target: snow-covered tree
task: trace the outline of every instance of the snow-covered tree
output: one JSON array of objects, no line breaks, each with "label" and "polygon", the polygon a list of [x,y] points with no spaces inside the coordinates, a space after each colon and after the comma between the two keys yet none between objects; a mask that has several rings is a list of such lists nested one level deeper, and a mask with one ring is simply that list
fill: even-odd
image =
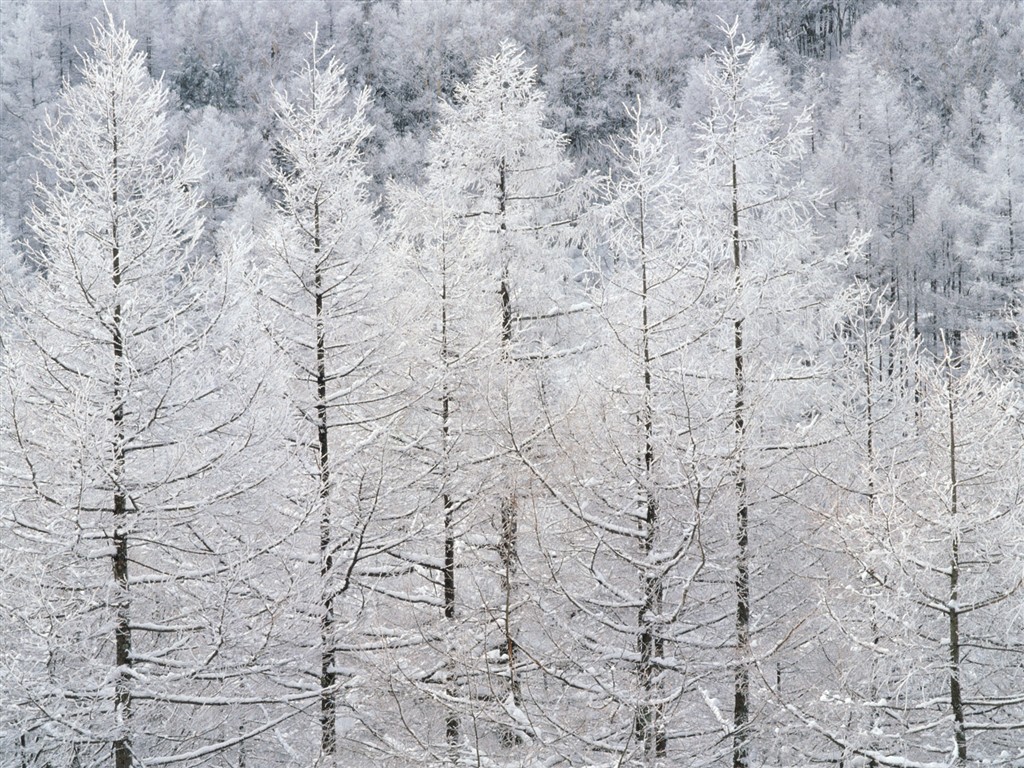
[{"label": "snow-covered tree", "polygon": [[604,203],[588,215],[593,265],[591,348],[581,353],[582,370],[573,377],[573,405],[565,413],[547,412],[557,448],[547,462],[525,453],[524,461],[562,511],[541,531],[544,603],[554,606],[545,641],[556,650],[548,672],[578,705],[545,715],[560,737],[562,753],[615,754],[623,765],[658,765],[684,754],[691,746],[679,734],[684,716],[691,729],[708,710],[689,697],[701,684],[692,637],[696,623],[694,587],[704,562],[699,524],[707,500],[714,496],[723,473],[715,479],[706,465],[707,414],[714,409],[703,397],[710,391],[699,382],[680,380],[678,370],[696,355],[709,317],[700,301],[714,272],[711,264],[686,247],[684,178],[667,144],[663,128],[648,123],[637,106],[628,113],[635,126],[613,150],[618,164],[600,187]]},{"label": "snow-covered tree", "polygon": [[[768,745],[758,734],[757,716],[766,709],[755,697],[757,679],[774,680],[776,690],[782,685],[783,668],[799,665],[799,645],[794,636],[802,614],[811,610],[799,585],[811,566],[801,539],[809,525],[802,508],[811,489],[800,458],[820,437],[819,390],[827,373],[828,330],[835,294],[836,257],[820,247],[810,228],[810,207],[814,199],[792,176],[807,148],[807,115],[793,112],[774,74],[768,51],[740,37],[735,25],[726,30],[728,42],[699,70],[698,90],[703,100],[692,142],[694,154],[689,183],[694,202],[686,246],[708,259],[716,273],[704,299],[719,318],[702,343],[701,368],[685,367],[680,375],[715,383],[720,411],[712,416],[721,436],[720,454],[728,462],[729,491],[718,498],[718,525],[724,533],[725,515],[732,516],[728,545],[714,556],[733,571],[734,621],[729,668],[732,673],[732,764],[740,768],[763,758]],[[770,674],[762,668],[770,660],[775,668]]]},{"label": "snow-covered tree", "polygon": [[[918,763],[964,766],[974,761],[1011,765],[1022,757],[1015,738],[1024,701],[1013,692],[1020,689],[1019,676],[1009,658],[1017,653],[1011,638],[1019,635],[1024,572],[1018,545],[1021,536],[1022,448],[1019,423],[1020,393],[993,371],[994,356],[983,344],[973,339],[962,355],[947,346],[941,358],[918,352],[904,329],[898,348],[875,315],[872,328],[856,337],[864,359],[850,362],[861,371],[862,385],[846,401],[861,450],[854,477],[847,474],[830,523],[850,564],[846,589],[836,590],[826,600],[837,629],[830,651],[835,670],[821,704],[832,716],[804,717],[850,756],[879,765]],[[895,376],[882,352],[899,354]]]},{"label": "snow-covered tree", "polygon": [[[478,513],[477,499],[489,491],[484,469],[486,446],[481,440],[479,402],[483,397],[497,348],[492,331],[498,321],[497,307],[493,305],[480,230],[465,225],[463,197],[428,167],[428,177],[421,186],[391,190],[395,273],[404,285],[404,310],[400,320],[406,340],[410,384],[405,395],[410,404],[398,426],[410,471],[404,484],[409,502],[417,511],[419,533],[412,544],[398,558],[415,566],[413,575],[389,590],[396,603],[393,613],[405,612],[406,631],[415,626],[415,645],[400,652],[421,674],[405,673],[400,681],[408,696],[424,695],[441,705],[444,737],[430,728],[418,729],[418,737],[435,760],[456,766],[470,741],[471,703],[473,630],[471,618],[479,609],[466,594],[472,583],[464,559]],[[394,677],[394,666],[386,659],[385,678]]]},{"label": "snow-covered tree", "polygon": [[843,760],[880,747],[880,699],[884,699],[891,681],[897,678],[904,658],[886,625],[897,620],[900,609],[882,598],[885,590],[895,588],[890,574],[877,570],[862,542],[878,535],[879,510],[891,493],[891,479],[912,467],[915,398],[919,395],[916,367],[921,350],[907,324],[894,319],[895,309],[876,292],[862,286],[851,293],[848,316],[837,318],[837,335],[841,340],[832,379],[834,393],[823,417],[829,420],[832,435],[827,449],[815,455],[815,472],[829,480],[834,492],[823,496],[819,508],[825,533],[815,542],[823,551],[827,577],[819,582],[821,609],[816,619],[821,629],[814,643],[820,646],[818,666],[822,689],[820,697],[785,703],[802,722],[825,734],[825,751],[839,747]]},{"label": "snow-covered tree", "polygon": [[974,326],[978,322],[969,308],[972,296],[978,294],[975,259],[982,229],[976,206],[978,173],[953,152],[943,150],[934,161],[928,178],[933,182],[918,205],[907,243],[914,257],[915,271],[920,276],[911,319],[916,332],[931,349],[940,348],[943,334],[951,341],[959,338],[964,329]]},{"label": "snow-covered tree", "polygon": [[874,70],[864,53],[853,52],[843,60],[838,103],[830,118],[826,141],[816,154],[815,182],[829,192],[823,212],[827,222],[824,229],[831,225],[832,247],[842,247],[851,231],[869,232],[871,236],[866,244],[867,258],[856,263],[859,273],[850,276],[887,290],[891,302],[910,318],[919,315],[919,296],[928,280],[921,263],[909,249],[908,238],[920,201],[924,151],[920,135],[922,120],[911,111],[897,81]]},{"label": "snow-covered tree", "polygon": [[1014,104],[1005,85],[997,79],[986,94],[982,119],[982,146],[983,168],[979,179],[978,202],[980,223],[984,230],[973,265],[977,283],[973,288],[973,305],[982,317],[982,330],[1007,331],[1002,315],[1008,309],[1019,313],[1024,305],[1024,229],[1021,223],[1024,204],[1024,119],[1021,109]]},{"label": "snow-covered tree", "polygon": [[[519,51],[506,44],[497,55],[484,60],[471,80],[457,89],[455,103],[441,106],[442,122],[430,148],[423,182],[416,188],[394,190],[395,232],[401,273],[416,307],[408,316],[416,398],[404,425],[410,460],[418,469],[413,487],[425,534],[406,556],[424,569],[437,611],[424,632],[426,647],[446,661],[401,682],[408,695],[427,695],[444,705],[445,735],[414,727],[415,740],[453,761],[462,753],[493,756],[518,744],[507,753],[517,760],[541,745],[529,722],[530,670],[536,667],[522,649],[530,645],[524,625],[537,618],[527,599],[524,549],[535,546],[533,511],[537,502],[518,453],[535,448],[544,362],[550,359],[565,309],[567,171],[560,135],[544,126],[544,101]],[[424,599],[414,583],[402,587],[406,602]],[[424,664],[419,650],[409,654]]]},{"label": "snow-covered tree", "polygon": [[[141,1],[0,0],[0,755],[24,766],[107,763],[424,765],[854,765],[905,768],[1020,762],[1018,527],[1021,364],[1024,4],[1019,1],[733,0]],[[116,53],[123,31],[104,29],[101,48],[77,68],[94,13],[124,23],[145,56]],[[756,50],[730,29],[722,48],[722,16],[777,47]],[[311,60],[303,35],[319,28]]]},{"label": "snow-covered tree", "polygon": [[346,599],[367,587],[362,579],[367,561],[393,547],[403,534],[402,510],[389,508],[383,486],[387,442],[380,420],[392,406],[382,372],[388,341],[383,320],[389,297],[379,279],[382,254],[361,148],[371,130],[365,116],[369,98],[366,90],[352,97],[340,63],[319,47],[316,32],[309,37],[314,51],[289,90],[276,91],[276,112],[279,126],[270,173],[279,197],[276,215],[261,223],[260,302],[263,325],[290,372],[293,415],[288,427],[296,446],[304,448],[303,471],[294,502],[301,514],[309,514],[316,527],[304,532],[310,552],[294,546],[298,559],[313,557],[319,569],[310,586],[308,610],[317,617],[319,640],[316,663],[320,689],[320,753],[325,757],[338,754],[337,723],[344,680],[340,653],[363,642],[344,629],[358,625],[361,596]]},{"label": "snow-covered tree", "polygon": [[32,180],[39,169],[31,151],[33,137],[42,125],[45,106],[55,98],[59,84],[50,57],[51,34],[45,27],[37,5],[27,3],[20,7],[15,6],[6,8],[0,47],[0,165],[3,169],[0,191],[4,201],[3,221],[11,231],[21,236],[27,233],[25,222],[30,206]]},{"label": "snow-covered tree", "polygon": [[260,650],[273,648],[273,619],[262,588],[273,578],[265,569],[274,541],[272,511],[258,500],[274,473],[273,365],[254,377],[254,356],[266,351],[249,334],[231,252],[206,262],[195,247],[203,227],[196,187],[200,169],[192,147],[180,158],[167,149],[166,88],[149,78],[132,38],[111,23],[96,29],[92,54],[85,57],[80,85],[68,90],[39,147],[54,184],[41,187],[32,222],[42,274],[7,306],[16,327],[5,334],[4,392],[3,532],[11,551],[5,559],[3,614],[20,634],[4,676],[4,719],[18,745],[3,748],[25,762],[129,766],[151,759],[183,760],[241,746],[284,715],[267,700],[276,671]]},{"label": "snow-covered tree", "polygon": [[490,372],[492,383],[479,404],[481,418],[487,418],[494,485],[487,495],[493,508],[497,562],[491,565],[498,582],[478,595],[498,634],[504,692],[494,692],[510,711],[508,727],[515,742],[523,739],[517,716],[523,705],[521,676],[527,665],[519,650],[522,577],[519,547],[526,530],[520,515],[522,470],[514,454],[534,433],[539,369],[534,360],[543,359],[554,340],[542,323],[564,305],[568,261],[564,244],[570,200],[566,181],[569,171],[561,135],[545,126],[545,98],[535,85],[536,72],[524,65],[522,52],[507,42],[496,55],[482,61],[470,81],[457,89],[455,105],[443,107],[436,145],[437,171],[456,194],[466,225],[478,230],[497,315],[495,326],[485,332],[497,354]]}]

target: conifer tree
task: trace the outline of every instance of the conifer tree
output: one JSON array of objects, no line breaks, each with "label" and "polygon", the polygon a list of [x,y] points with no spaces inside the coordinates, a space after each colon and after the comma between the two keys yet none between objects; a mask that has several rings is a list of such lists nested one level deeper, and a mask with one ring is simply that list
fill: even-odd
[{"label": "conifer tree", "polygon": [[[549,642],[559,649],[559,674],[586,704],[548,717],[567,733],[565,750],[578,739],[579,749],[620,753],[625,764],[653,766],[685,753],[687,747],[674,734],[684,710],[694,723],[689,697],[697,687],[693,648],[686,643],[695,619],[694,583],[702,569],[699,520],[716,484],[705,462],[701,417],[706,389],[699,383],[679,381],[676,374],[687,359],[701,354],[694,344],[708,318],[700,297],[713,272],[685,246],[683,177],[660,126],[650,124],[636,106],[627,113],[635,126],[613,150],[618,163],[600,187],[602,202],[588,216],[595,275],[591,296],[595,326],[590,336],[594,348],[583,353],[584,371],[578,378],[573,407],[567,413],[549,416],[560,451],[557,462],[547,467],[534,460],[527,463],[562,509],[560,525],[544,534],[547,589],[563,614],[549,630]],[[611,708],[621,715],[588,720],[586,712]]]},{"label": "conifer tree", "polygon": [[974,288],[974,303],[982,316],[980,323],[982,331],[1008,333],[1003,315],[1007,310],[1019,314],[1024,306],[1024,230],[1021,224],[1023,203],[1021,190],[1024,186],[1024,116],[1011,98],[1005,84],[997,79],[986,94],[982,119],[983,144],[981,149],[984,165],[979,181],[979,217],[984,233],[975,258],[974,269],[978,283]]},{"label": "conifer tree", "polygon": [[[797,585],[807,573],[799,538],[809,525],[797,500],[811,491],[799,463],[819,430],[820,390],[827,378],[828,325],[834,309],[836,268],[841,253],[822,252],[810,228],[809,210],[814,198],[792,175],[807,149],[807,113],[791,113],[767,52],[740,36],[735,24],[726,30],[727,42],[701,69],[698,87],[705,101],[693,137],[694,158],[688,179],[695,201],[687,245],[710,260],[715,276],[704,296],[720,319],[705,339],[703,368],[683,375],[707,377],[719,386],[719,402],[729,402],[728,411],[713,418],[729,463],[730,494],[720,496],[722,515],[728,502],[733,522],[727,554],[733,571],[734,620],[732,672],[732,763],[735,768],[751,766],[767,746],[758,736],[757,713],[765,710],[755,698],[760,676],[780,687],[783,665],[798,663],[783,652],[783,638],[792,638],[800,614],[810,610]],[[762,668],[770,659],[759,649],[777,647],[773,673]],[[770,615],[784,593],[791,601],[781,614]],[[727,414],[728,429],[720,429]]]},{"label": "conifer tree", "polygon": [[269,170],[278,197],[276,216],[259,223],[261,252],[256,266],[260,281],[260,309],[263,327],[289,372],[293,415],[287,427],[303,457],[292,502],[299,517],[308,517],[316,531],[305,528],[293,551],[299,562],[314,552],[319,571],[308,587],[309,610],[318,617],[317,670],[320,695],[320,754],[326,759],[339,753],[338,717],[343,705],[342,653],[370,642],[343,629],[359,625],[359,599],[346,600],[367,586],[361,578],[371,559],[392,548],[405,531],[402,510],[385,505],[386,434],[379,421],[392,406],[383,373],[388,340],[382,322],[389,298],[379,278],[383,255],[362,151],[372,129],[367,119],[369,91],[351,94],[342,65],[326,50],[319,49],[317,32],[310,34],[313,53],[296,75],[292,89],[275,91],[276,116],[280,127],[273,150],[274,161]]},{"label": "conifer tree", "polygon": [[41,274],[4,298],[14,326],[5,336],[3,420],[5,439],[3,528],[14,554],[5,564],[4,612],[20,631],[18,674],[4,680],[5,706],[13,706],[24,761],[32,750],[43,762],[128,767],[153,759],[172,760],[234,750],[293,713],[273,708],[274,671],[260,654],[275,643],[263,590],[274,578],[262,569],[273,546],[273,512],[258,499],[274,476],[273,365],[254,377],[253,357],[266,351],[246,335],[245,293],[232,286],[234,255],[200,258],[199,164],[192,146],[180,158],[168,149],[165,88],[146,74],[145,61],[127,32],[111,23],[96,28],[92,53],[84,59],[81,84],[68,90],[39,147],[53,183],[39,186],[33,222]]},{"label": "conifer tree", "polygon": [[[414,488],[429,537],[408,553],[409,560],[427,568],[441,616],[439,639],[427,630],[427,646],[440,650],[445,661],[438,674],[403,682],[411,692],[424,691],[443,704],[444,742],[433,753],[449,761],[507,754],[514,760],[525,759],[539,744],[531,717],[530,670],[537,667],[522,649],[530,644],[524,626],[537,619],[526,586],[524,547],[533,547],[536,529],[524,511],[538,503],[530,493],[531,478],[519,459],[519,449],[537,442],[539,394],[565,305],[567,208],[571,202],[562,137],[545,126],[544,100],[520,52],[506,43],[498,54],[483,61],[470,81],[457,88],[454,104],[441,106],[441,125],[430,144],[423,182],[416,188],[395,189],[395,239],[414,310],[406,315],[413,346],[415,406],[407,419],[409,457],[422,473]],[[439,744],[439,735],[416,732],[418,742]],[[412,602],[421,591],[406,586],[404,599]]]},{"label": "conifer tree", "polygon": [[844,398],[854,412],[848,426],[861,433],[860,477],[836,478],[843,493],[830,524],[852,569],[846,573],[833,572],[834,584],[850,577],[851,587],[828,595],[829,613],[836,621],[832,654],[836,675],[822,708],[833,712],[814,718],[831,741],[850,755],[884,766],[896,759],[931,761],[942,758],[959,767],[975,760],[1012,763],[1021,758],[1012,734],[1018,727],[1022,701],[1009,691],[1019,688],[1019,676],[1010,662],[1024,588],[1019,548],[1022,451],[1018,418],[1021,393],[995,373],[993,352],[975,337],[935,357],[910,343],[904,331],[899,369],[907,373],[893,378],[879,354],[891,341],[887,330],[877,328],[857,338],[865,357],[857,366],[864,376],[858,395]]},{"label": "conifer tree", "polygon": [[490,371],[493,383],[477,413],[490,421],[487,430],[494,460],[491,472],[496,479],[489,496],[494,512],[496,594],[481,593],[483,608],[497,632],[495,657],[503,668],[492,680],[493,693],[505,711],[505,741],[512,744],[528,741],[521,676],[528,663],[519,651],[523,579],[520,548],[525,533],[520,485],[527,483],[515,454],[515,444],[536,431],[531,419],[536,403],[539,369],[535,361],[544,357],[549,342],[540,324],[564,303],[566,262],[560,258],[567,229],[566,212],[571,201],[563,138],[545,125],[545,100],[536,86],[536,72],[524,65],[522,52],[505,42],[499,52],[481,63],[470,81],[456,90],[455,104],[442,109],[435,173],[451,189],[466,226],[479,233],[479,242],[495,300],[496,326],[486,332],[495,355]]}]

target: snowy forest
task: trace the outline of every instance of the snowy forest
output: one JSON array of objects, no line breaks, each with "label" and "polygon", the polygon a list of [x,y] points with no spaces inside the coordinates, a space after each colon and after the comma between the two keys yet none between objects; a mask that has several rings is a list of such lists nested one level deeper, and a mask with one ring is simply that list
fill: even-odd
[{"label": "snowy forest", "polygon": [[671,768],[1023,768],[1024,736],[1024,1],[1004,0],[4,0],[0,9],[0,765],[4,768],[282,767]]}]

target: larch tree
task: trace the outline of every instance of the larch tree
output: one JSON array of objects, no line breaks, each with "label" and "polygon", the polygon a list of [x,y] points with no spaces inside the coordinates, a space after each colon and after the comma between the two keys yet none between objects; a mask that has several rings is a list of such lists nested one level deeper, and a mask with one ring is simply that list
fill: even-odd
[{"label": "larch tree", "polygon": [[617,165],[598,187],[601,201],[586,216],[592,259],[588,346],[573,382],[572,407],[546,413],[556,449],[553,462],[524,452],[523,460],[563,513],[549,514],[541,538],[545,602],[551,605],[547,641],[558,653],[547,671],[579,706],[545,714],[560,736],[565,755],[581,750],[597,759],[615,754],[622,765],[655,766],[687,752],[681,714],[685,712],[690,728],[707,708],[689,698],[700,686],[693,635],[695,583],[704,567],[699,519],[717,484],[704,464],[707,432],[700,416],[713,409],[701,397],[708,389],[677,378],[684,361],[695,356],[709,316],[700,300],[714,272],[709,262],[685,247],[683,176],[660,127],[650,124],[636,106],[627,113],[634,126],[613,149]]},{"label": "larch tree", "polygon": [[295,445],[304,451],[303,466],[293,501],[299,515],[308,515],[311,525],[294,549],[297,560],[312,558],[319,568],[309,588],[307,609],[317,617],[316,667],[320,693],[319,752],[323,759],[337,758],[339,746],[338,720],[345,677],[340,674],[342,654],[363,645],[354,628],[360,621],[357,598],[350,613],[345,598],[366,586],[361,578],[368,563],[402,536],[402,512],[386,505],[384,483],[387,443],[381,420],[391,404],[382,372],[386,339],[380,322],[388,297],[378,278],[382,252],[361,149],[372,129],[366,118],[369,94],[365,91],[352,95],[340,63],[319,47],[316,32],[309,37],[314,52],[294,78],[292,89],[275,92],[278,131],[269,170],[277,196],[277,214],[258,226],[261,252],[255,268],[260,280],[259,304],[263,327],[290,371],[293,415],[288,424]]},{"label": "larch tree", "polygon": [[[1024,572],[1020,559],[1023,444],[1020,439],[1020,392],[994,371],[994,353],[976,338],[946,349],[940,357],[927,352],[899,367],[910,374],[894,378],[876,352],[891,340],[884,328],[877,328],[857,341],[865,351],[861,392],[845,401],[858,411],[863,477],[849,479],[831,524],[854,567],[845,575],[852,582],[846,590],[835,591],[828,602],[839,631],[832,649],[836,672],[822,705],[845,713],[832,717],[828,739],[843,748],[845,755],[878,766],[916,764],[966,766],[976,761],[1009,766],[1022,758],[1017,738],[1021,717],[1020,676],[1009,659],[1020,654],[1013,640],[1019,635]],[[905,354],[919,350],[903,331]],[[826,717],[803,718],[818,731]]]},{"label": "larch tree", "polygon": [[396,261],[411,309],[403,315],[410,354],[412,406],[403,417],[402,437],[410,467],[408,493],[422,523],[422,535],[401,554],[414,573],[395,591],[419,619],[420,641],[411,644],[389,672],[403,696],[435,701],[443,714],[429,725],[417,719],[406,722],[420,755],[425,748],[433,760],[528,760],[544,747],[530,715],[543,709],[531,703],[540,689],[530,629],[540,622],[523,565],[536,561],[523,552],[535,545],[533,478],[522,465],[521,451],[536,451],[543,428],[539,412],[548,361],[559,355],[569,267],[566,237],[574,199],[560,135],[545,126],[545,101],[519,51],[505,43],[498,54],[483,61],[470,81],[457,87],[453,104],[442,104],[440,126],[430,145],[421,183],[393,190]]},{"label": "larch tree", "polygon": [[[662,702],[665,630],[661,625],[665,599],[665,571],[659,559],[665,524],[659,518],[665,512],[666,500],[657,488],[656,469],[664,459],[662,447],[656,444],[655,420],[661,420],[655,391],[660,365],[666,360],[654,337],[670,330],[674,320],[690,307],[676,295],[670,303],[658,302],[660,290],[673,277],[679,277],[684,271],[671,260],[678,253],[679,223],[678,171],[674,163],[664,161],[664,135],[642,124],[638,107],[628,155],[619,154],[625,173],[609,196],[618,216],[613,216],[612,257],[639,274],[618,289],[637,300],[633,317],[614,333],[632,358],[627,364],[637,375],[635,419],[639,431],[636,448],[622,453],[639,457],[633,494],[639,508],[637,565],[639,586],[636,626],[637,695],[632,736],[649,763],[668,754]],[[671,564],[692,540],[692,531],[679,536],[679,550],[663,561]],[[667,345],[681,350],[680,340],[673,339]],[[612,285],[623,279],[613,272]]]},{"label": "larch tree", "polygon": [[891,496],[894,478],[912,470],[916,404],[919,388],[916,368],[921,349],[907,323],[893,318],[896,309],[875,290],[861,286],[851,292],[848,315],[837,318],[836,336],[840,339],[832,379],[834,393],[825,414],[832,435],[827,449],[815,455],[816,471],[832,485],[828,503],[818,505],[825,533],[815,544],[826,552],[825,577],[820,582],[821,601],[818,667],[823,684],[818,700],[786,701],[787,709],[814,732],[825,736],[826,750],[840,748],[842,758],[866,759],[859,750],[878,750],[882,745],[880,724],[884,718],[879,704],[899,678],[908,651],[891,629],[901,610],[886,598],[886,592],[898,589],[892,574],[878,568],[864,542],[875,537],[880,526],[880,510]]},{"label": "larch tree", "polygon": [[537,406],[543,366],[553,343],[552,325],[564,310],[568,264],[565,242],[574,199],[562,136],[545,125],[545,98],[536,86],[536,72],[524,65],[522,52],[506,42],[497,55],[483,60],[470,81],[456,89],[455,104],[443,106],[435,147],[434,172],[451,191],[464,226],[476,231],[494,298],[495,326],[487,332],[496,357],[491,361],[490,382],[477,405],[477,415],[490,446],[492,486],[487,495],[495,511],[493,548],[498,560],[489,567],[497,578],[493,587],[478,577],[481,605],[498,636],[492,655],[502,668],[488,682],[505,723],[503,740],[510,744],[530,741],[521,677],[528,664],[520,650],[520,614],[525,600],[520,549],[525,534],[522,485],[528,482],[516,454],[537,434]]},{"label": "larch tree", "polygon": [[943,150],[933,162],[929,176],[931,184],[916,207],[915,218],[908,239],[908,245],[914,254],[920,281],[915,307],[914,319],[916,331],[930,348],[940,348],[943,333],[951,340],[957,338],[963,330],[975,324],[975,319],[964,315],[964,304],[978,291],[975,273],[975,263],[982,227],[976,211],[978,173],[952,151]]},{"label": "larch tree", "polygon": [[942,350],[942,333],[949,344],[956,345],[965,331],[1004,334],[1010,332],[1005,313],[1019,312],[1024,274],[1020,252],[1019,190],[1024,183],[1024,165],[1021,161],[1024,121],[1001,80],[993,82],[982,105],[976,91],[967,88],[950,121],[950,135],[932,163],[927,177],[930,187],[918,202],[908,242],[915,272],[919,277],[913,313],[915,327],[933,350]]},{"label": "larch tree", "polygon": [[1019,314],[1024,304],[1024,230],[1021,223],[1024,204],[1024,117],[1011,98],[1005,84],[997,80],[986,93],[981,127],[983,138],[982,146],[983,168],[979,179],[978,200],[978,214],[984,231],[974,259],[974,270],[977,283],[974,288],[976,306],[982,316],[980,320],[981,331],[1008,332],[1003,315],[1008,309]]},{"label": "larch tree", "polygon": [[25,3],[21,8],[9,7],[5,13],[0,52],[0,164],[4,171],[0,186],[4,201],[3,221],[18,237],[27,234],[21,228],[26,222],[32,196],[32,180],[39,169],[31,153],[32,139],[42,126],[45,106],[53,101],[59,88],[59,82],[50,58],[50,47],[54,37],[44,28],[38,5]]},{"label": "larch tree", "polygon": [[694,201],[686,244],[712,262],[716,274],[705,297],[720,319],[705,339],[701,368],[686,367],[681,375],[717,383],[719,401],[730,404],[717,415],[724,456],[731,490],[719,498],[719,515],[731,515],[730,543],[715,556],[731,564],[735,613],[732,634],[732,721],[729,727],[734,768],[745,768],[765,754],[767,733],[758,736],[757,713],[767,711],[755,699],[755,680],[771,680],[776,691],[785,683],[799,686],[799,642],[794,638],[803,616],[813,611],[800,584],[814,566],[801,542],[810,524],[804,512],[811,486],[801,458],[820,438],[820,389],[827,374],[827,345],[837,267],[843,253],[821,249],[809,226],[814,196],[792,179],[797,164],[807,151],[807,114],[792,111],[775,77],[767,51],[740,37],[735,24],[726,30],[727,43],[700,68],[697,88],[704,100],[692,137],[693,156],[688,182]]},{"label": "larch tree", "polygon": [[13,708],[18,746],[7,752],[27,764],[134,765],[178,762],[226,751],[238,754],[250,740],[294,715],[266,700],[275,672],[260,651],[273,645],[273,618],[263,597],[273,536],[255,537],[254,530],[278,528],[258,496],[274,481],[273,365],[254,377],[253,357],[266,352],[248,336],[244,292],[233,286],[235,253],[204,259],[197,246],[203,225],[197,188],[200,168],[192,146],[180,158],[168,148],[165,87],[149,78],[131,36],[111,22],[95,30],[92,54],[84,57],[80,84],[67,90],[39,145],[52,184],[40,184],[32,221],[40,274],[4,299],[14,328],[5,330],[3,424],[5,439],[3,533],[13,552],[5,562],[4,617],[20,630],[18,674],[4,678],[5,708]]},{"label": "larch tree", "polygon": [[406,565],[407,577],[389,589],[388,596],[398,602],[392,613],[404,615],[405,648],[398,651],[404,663],[396,664],[386,656],[382,674],[403,692],[401,699],[426,695],[440,704],[443,740],[432,726],[439,720],[431,717],[411,723],[413,734],[431,760],[455,766],[467,755],[479,754],[480,746],[469,735],[475,731],[473,693],[475,677],[473,620],[480,608],[466,594],[472,583],[466,560],[468,539],[478,518],[477,499],[487,493],[485,446],[481,441],[478,406],[498,347],[491,334],[499,315],[488,290],[489,274],[479,231],[465,225],[462,191],[447,185],[444,174],[431,164],[421,186],[392,189],[394,270],[405,287],[403,315],[410,383],[406,396],[410,404],[398,425],[408,466],[407,498],[419,517],[416,540],[394,556]]},{"label": "larch tree", "polygon": [[922,262],[910,251],[908,238],[923,196],[921,189],[924,172],[924,148],[920,134],[923,121],[910,110],[896,80],[876,71],[864,54],[855,51],[844,60],[839,85],[839,101],[829,120],[825,142],[816,155],[815,181],[829,191],[822,210],[824,230],[832,229],[832,247],[842,248],[852,230],[871,233],[865,246],[867,257],[854,265],[859,271],[850,277],[868,281],[872,286],[886,288],[890,301],[917,324],[921,311],[919,296],[930,280]]},{"label": "larch tree", "polygon": [[[1020,677],[1005,660],[1020,653],[1011,638],[1019,635],[1021,606],[1024,602],[1024,561],[1017,545],[1024,536],[1024,522],[1020,514],[1024,497],[1024,450],[1016,420],[1021,411],[1020,394],[994,374],[992,353],[973,339],[964,353],[947,346],[942,357],[923,367],[921,427],[922,451],[917,489],[901,492],[891,512],[912,515],[923,540],[911,544],[896,527],[887,543],[909,577],[907,595],[915,598],[921,623],[915,628],[927,655],[920,671],[933,673],[934,697],[914,702],[912,719],[923,718],[927,726],[907,728],[913,734],[936,728],[934,707],[945,715],[953,745],[952,764],[960,768],[974,759],[1016,761],[1022,756],[1018,744],[1015,751],[1013,732],[1019,730],[1024,703],[1011,692],[1020,689]],[[929,750],[927,742],[917,748]]]}]

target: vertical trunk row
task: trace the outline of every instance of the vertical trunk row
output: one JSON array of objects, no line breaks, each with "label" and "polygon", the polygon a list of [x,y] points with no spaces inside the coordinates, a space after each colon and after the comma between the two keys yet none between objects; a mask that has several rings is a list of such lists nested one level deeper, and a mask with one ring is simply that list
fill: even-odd
[{"label": "vertical trunk row", "polygon": [[321,237],[319,200],[314,200],[314,230],[313,234],[316,347],[316,376],[317,398],[316,403],[318,447],[320,518],[320,549],[322,598],[320,699],[321,703],[321,750],[324,755],[333,755],[336,748],[336,695],[335,690],[336,676],[334,660],[334,593],[331,579],[333,564],[330,498],[330,473],[328,431],[326,354],[323,275],[321,260]]},{"label": "vertical trunk row", "polygon": [[120,290],[122,272],[118,230],[118,129],[116,113],[112,103],[112,163],[113,177],[111,234],[112,250],[112,278],[114,298],[112,338],[113,356],[113,510],[113,549],[112,572],[116,592],[115,659],[117,669],[114,682],[114,700],[116,736],[113,746],[115,768],[132,768],[132,748],[129,726],[132,708],[132,696],[130,684],[132,637],[130,622],[130,600],[128,566],[128,541],[127,498],[125,490],[125,431],[124,427],[125,357]]},{"label": "vertical trunk row", "polygon": [[737,164],[734,159],[731,164],[731,184],[732,246],[736,316],[733,322],[734,380],[734,392],[735,396],[733,424],[736,447],[735,487],[737,496],[736,527],[737,560],[736,565],[736,667],[734,679],[733,734],[733,768],[747,768],[749,760],[749,730],[750,598],[748,538],[749,510],[747,495],[747,472],[744,453],[745,449],[746,420],[742,288]]}]

